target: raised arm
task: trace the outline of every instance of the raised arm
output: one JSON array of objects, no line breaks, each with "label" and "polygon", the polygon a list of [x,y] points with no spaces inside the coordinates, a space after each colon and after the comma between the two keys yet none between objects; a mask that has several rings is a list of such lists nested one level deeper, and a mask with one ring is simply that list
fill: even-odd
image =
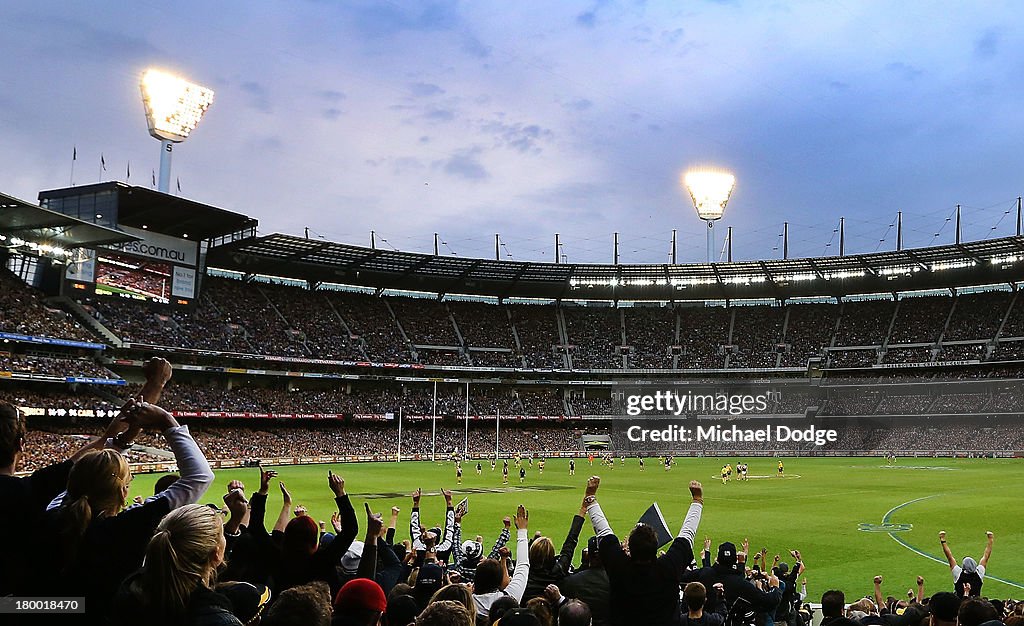
[{"label": "raised arm", "polygon": [[591,522],[595,533],[599,537],[614,534],[600,506],[597,501],[597,493],[600,483],[600,477],[596,476],[591,476],[588,481],[584,498],[582,502],[581,508],[585,511]]},{"label": "raised arm", "polygon": [[917,576],[917,589],[916,602],[923,604],[924,600],[924,587],[925,579],[921,576]]},{"label": "raised arm", "polygon": [[354,509],[345,490],[345,482],[343,478],[329,470],[328,477],[329,486],[335,496],[335,500],[340,518],[341,529],[333,541],[324,548],[317,551],[315,556],[332,564],[336,564],[349,548],[356,537],[358,532],[358,523]]},{"label": "raised arm", "polygon": [[952,569],[956,567],[956,561],[950,549],[946,540],[946,531],[940,531],[939,535],[941,546],[948,563],[949,567]]},{"label": "raised arm", "polygon": [[883,581],[883,577],[880,575],[876,575],[873,580],[874,598],[875,603],[879,610],[885,605],[885,600],[881,590],[881,585]]},{"label": "raised arm", "polygon": [[517,602],[522,602],[522,598],[526,588],[530,567],[528,537],[528,512],[522,504],[518,506],[515,521],[517,532],[516,563],[511,581],[505,589],[505,593],[515,598]]},{"label": "raised arm", "polygon": [[703,502],[702,484],[695,480],[690,482],[689,487],[691,495],[691,502],[686,516],[678,534],[667,552],[661,558],[668,560],[677,576],[693,559],[693,544],[702,514]]},{"label": "raised arm", "polygon": [[127,419],[131,424],[150,430],[159,430],[171,448],[177,464],[180,478],[164,491],[149,498],[147,503],[161,497],[169,500],[171,510],[196,502],[203,496],[214,480],[214,474],[208,462],[186,426],[181,426],[167,411],[153,404],[144,402],[137,404]]},{"label": "raised arm", "polygon": [[986,534],[987,538],[987,542],[985,550],[981,559],[978,563],[983,567],[987,567],[988,562],[991,555],[994,539],[994,534],[989,530]]},{"label": "raised arm", "polygon": [[269,536],[265,523],[266,504],[269,492],[269,488],[270,480],[277,476],[277,472],[273,470],[266,470],[260,465],[260,488],[253,496],[251,500],[250,523],[249,529],[254,535],[261,536]]},{"label": "raised arm", "polygon": [[498,559],[500,551],[507,543],[511,537],[510,529],[511,527],[511,517],[507,516],[503,518],[504,527],[500,532],[491,551],[488,556],[489,559]]},{"label": "raised arm", "polygon": [[578,543],[579,536],[584,522],[585,509],[581,508],[580,512],[573,517],[568,533],[556,561],[556,565],[563,575],[568,575]]},{"label": "raised arm", "polygon": [[446,509],[445,526],[443,532],[443,536],[435,548],[435,552],[443,559],[447,559],[447,554],[452,550],[454,532],[455,514],[452,502],[452,492],[443,488],[441,491],[446,501]]},{"label": "raised arm", "polygon": [[419,505],[422,491],[419,487],[412,495],[413,505],[410,517],[410,539],[412,543],[412,550],[417,552],[425,550],[426,546],[423,542],[421,536],[421,530]]},{"label": "raised arm", "polygon": [[364,548],[356,574],[356,578],[367,578],[373,581],[376,577],[377,555],[378,540],[383,529],[383,521],[382,514],[373,514],[368,503],[364,503],[367,517],[367,529],[364,544]]},{"label": "raised arm", "polygon": [[273,529],[275,531],[283,532],[290,519],[292,508],[292,502],[290,494],[287,489],[284,481],[280,481],[279,486],[283,497],[282,506],[278,517]]}]

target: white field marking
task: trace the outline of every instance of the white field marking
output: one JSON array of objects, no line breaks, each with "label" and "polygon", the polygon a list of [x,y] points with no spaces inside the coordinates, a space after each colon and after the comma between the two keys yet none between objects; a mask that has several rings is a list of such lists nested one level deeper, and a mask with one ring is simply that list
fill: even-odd
[{"label": "white field marking", "polygon": [[[948,565],[947,561],[928,554],[916,548],[900,538],[895,533],[889,532],[888,536],[902,546],[918,555],[944,565]],[[909,501],[896,506],[891,509],[883,516],[882,521],[883,524],[889,523],[889,517],[896,511],[911,504],[921,501],[941,496],[943,494],[934,494]],[[986,578],[1020,589],[1024,589],[1024,584],[1018,583],[994,576],[986,571]]]}]

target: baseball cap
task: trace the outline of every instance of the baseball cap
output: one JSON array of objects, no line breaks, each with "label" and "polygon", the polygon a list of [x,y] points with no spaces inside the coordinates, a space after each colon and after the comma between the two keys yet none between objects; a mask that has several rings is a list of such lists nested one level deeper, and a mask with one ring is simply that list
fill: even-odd
[{"label": "baseball cap", "polygon": [[777,567],[779,574],[784,575],[789,572],[789,567],[787,563],[785,562],[780,562]]},{"label": "baseball cap", "polygon": [[720,564],[731,566],[736,564],[737,560],[736,549],[734,544],[730,542],[724,542],[719,545],[717,560]]},{"label": "baseball cap", "polygon": [[364,548],[364,542],[360,541],[353,541],[349,548],[341,558],[341,567],[345,574],[352,575],[357,572]]},{"label": "baseball cap", "polygon": [[246,582],[230,582],[217,585],[217,591],[226,597],[231,601],[234,615],[245,625],[257,619],[270,601],[272,595],[270,589],[263,585],[256,585]]},{"label": "baseball cap", "polygon": [[364,610],[377,611],[383,613],[387,607],[387,601],[381,586],[374,581],[366,578],[358,578],[349,581],[340,589],[334,601],[334,608],[340,612]]}]

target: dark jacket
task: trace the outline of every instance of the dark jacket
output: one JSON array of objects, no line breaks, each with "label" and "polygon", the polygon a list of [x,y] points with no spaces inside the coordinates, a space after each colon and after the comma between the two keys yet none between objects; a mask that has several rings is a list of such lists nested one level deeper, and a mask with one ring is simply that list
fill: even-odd
[{"label": "dark jacket", "polygon": [[545,568],[540,564],[535,564],[531,562],[531,566],[528,580],[521,604],[525,605],[527,601],[533,598],[542,596],[545,588],[550,584],[557,584],[570,573],[572,562],[584,520],[580,515],[574,515],[569,531],[560,552],[549,566]]},{"label": "dark jacket", "polygon": [[40,575],[32,571],[26,572],[26,568],[33,568],[39,562],[34,547],[45,540],[40,534],[42,517],[49,502],[63,491],[67,483],[67,478],[73,463],[69,460],[37,470],[28,477],[0,476],[0,502],[4,503],[0,517],[0,596],[11,595],[29,595],[31,581]]},{"label": "dark jacket", "polygon": [[[703,568],[686,573],[683,577],[684,582],[700,581],[707,589],[711,589],[715,583],[722,583],[725,590],[725,598],[726,606],[731,608],[737,600],[741,598],[750,605],[751,609],[758,613],[774,613],[782,597],[782,591],[775,589],[768,591],[759,590],[736,570],[731,567],[716,563],[710,567]],[[708,600],[705,605],[704,612],[714,612],[713,594],[708,594]]]},{"label": "dark jacket", "polygon": [[[275,595],[283,590],[318,580],[327,582],[331,589],[331,598],[335,597],[341,586],[337,565],[358,534],[358,522],[348,495],[334,498],[341,518],[342,529],[335,539],[310,555],[284,553],[278,540],[267,532],[264,519],[266,510],[267,495],[257,493],[251,498],[250,532],[259,545],[259,551],[266,567],[272,572]],[[274,533],[282,537],[284,533]]]},{"label": "dark jacket", "polygon": [[679,581],[683,568],[693,561],[692,545],[684,537],[677,537],[665,554],[651,562],[639,563],[626,556],[621,547],[619,539],[613,534],[602,536],[599,546],[599,551],[610,581],[611,594],[610,603],[611,623],[615,626],[632,626],[638,624],[649,626],[673,625],[678,615],[679,593]]},{"label": "dark jacket", "polygon": [[610,609],[609,605],[610,587],[608,575],[603,567],[591,567],[572,574],[563,579],[559,585],[561,593],[567,598],[579,599],[587,604],[592,614],[593,626],[608,626],[610,622]]},{"label": "dark jacket", "polygon": [[125,580],[114,599],[111,623],[115,626],[135,626],[142,623],[153,626],[241,626],[241,621],[234,615],[232,603],[227,597],[204,586],[198,587],[191,595],[182,615],[172,616],[155,613],[147,607],[142,597],[132,588],[132,584],[142,573],[137,572]]}]

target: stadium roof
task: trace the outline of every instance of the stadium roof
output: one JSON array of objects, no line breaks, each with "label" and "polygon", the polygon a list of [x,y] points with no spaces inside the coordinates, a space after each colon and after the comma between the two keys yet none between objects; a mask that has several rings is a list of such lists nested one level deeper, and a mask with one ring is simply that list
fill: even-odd
[{"label": "stadium roof", "polygon": [[375,249],[279,234],[236,241],[210,250],[207,265],[242,272],[387,289],[509,297],[606,300],[680,300],[778,298],[846,295],[950,288],[1024,281],[1024,237],[1010,237],[953,245],[848,256],[706,264],[639,264],[635,265],[559,264],[486,260]]},{"label": "stadium roof", "polygon": [[29,242],[42,243],[67,249],[96,246],[137,240],[137,237],[120,231],[65,215],[4,194],[0,193],[0,233],[12,235]]},{"label": "stadium roof", "polygon": [[117,217],[118,225],[150,230],[176,237],[185,237],[201,240],[249,229],[255,229],[259,221],[252,217],[143,187],[133,186],[115,181],[43,191],[39,193],[39,201],[105,192],[117,193]]}]

